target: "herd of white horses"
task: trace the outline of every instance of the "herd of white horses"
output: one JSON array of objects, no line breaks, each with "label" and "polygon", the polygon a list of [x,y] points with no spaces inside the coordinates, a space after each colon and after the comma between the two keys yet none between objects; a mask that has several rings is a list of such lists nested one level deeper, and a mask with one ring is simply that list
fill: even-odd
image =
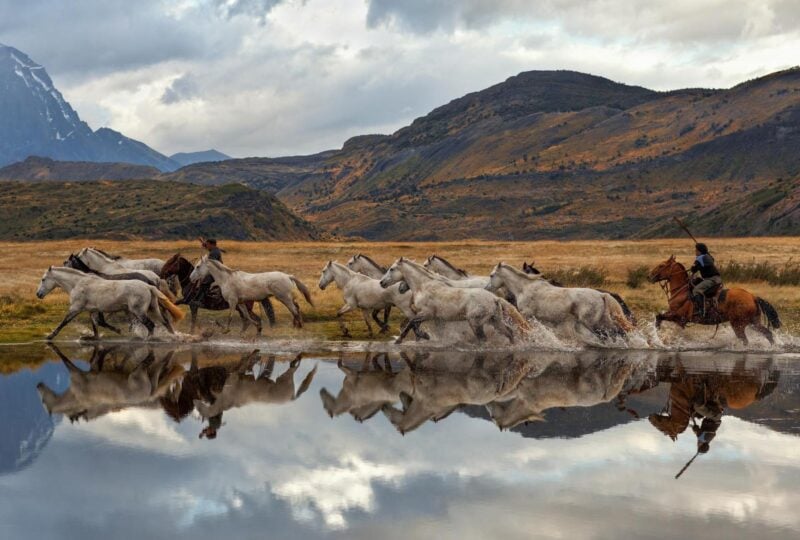
[{"label": "herd of white horses", "polygon": [[[522,270],[500,262],[485,276],[472,275],[433,254],[422,265],[402,256],[387,268],[365,255],[357,253],[344,264],[329,260],[322,269],[319,284],[321,290],[335,282],[345,301],[336,314],[343,336],[350,337],[343,315],[354,310],[360,310],[370,336],[374,335],[371,320],[378,324],[381,334],[389,331],[389,315],[392,308],[400,309],[405,318],[396,341],[400,344],[412,330],[417,340],[431,339],[429,331],[453,323],[466,324],[477,342],[487,341],[487,332],[511,342],[526,337],[533,325],[544,326],[557,336],[566,335],[588,342],[623,336],[635,328],[632,319],[620,297],[607,292],[589,288],[565,287],[550,282],[529,264]],[[80,313],[89,312],[93,338],[99,339],[98,326],[120,333],[104,316],[125,311],[133,321],[142,323],[151,337],[157,324],[174,334],[173,324],[185,316],[176,303],[177,285],[171,276],[165,274],[165,261],[156,258],[132,259],[111,255],[101,250],[89,247],[69,256],[62,266],[51,266],[45,271],[36,294],[41,299],[57,286],[69,294],[69,308],[62,321],[47,337],[51,340]],[[243,320],[243,332],[251,322],[260,334],[261,325],[252,311],[253,303],[258,302],[271,311],[270,298],[276,298],[291,312],[295,326],[302,326],[302,314],[292,292],[296,288],[313,307],[313,301],[307,287],[293,275],[278,271],[253,273],[237,270],[204,255],[194,266],[189,277],[195,285],[211,275],[228,311],[226,333],[237,311]]]}]

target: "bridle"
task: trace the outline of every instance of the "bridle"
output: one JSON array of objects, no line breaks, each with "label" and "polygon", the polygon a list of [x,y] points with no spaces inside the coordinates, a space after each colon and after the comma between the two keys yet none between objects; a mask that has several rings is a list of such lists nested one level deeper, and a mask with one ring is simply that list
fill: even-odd
[{"label": "bridle", "polygon": [[691,283],[689,280],[683,285],[673,290],[670,289],[669,283],[672,277],[678,274],[684,273],[688,274],[688,271],[677,268],[675,262],[672,260],[671,266],[671,270],[669,274],[658,281],[659,284],[665,294],[668,304],[679,295],[683,290],[688,289]]}]

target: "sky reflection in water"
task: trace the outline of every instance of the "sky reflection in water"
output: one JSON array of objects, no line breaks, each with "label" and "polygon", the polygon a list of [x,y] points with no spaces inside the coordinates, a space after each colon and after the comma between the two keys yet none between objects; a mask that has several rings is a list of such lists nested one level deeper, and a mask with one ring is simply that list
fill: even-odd
[{"label": "sky reflection in water", "polygon": [[[0,441],[0,538],[205,538],[298,537],[391,538],[582,537],[607,538],[650,536],[670,538],[795,537],[800,533],[798,511],[800,468],[800,377],[793,358],[761,355],[595,351],[504,355],[456,353],[344,356],[310,354],[299,361],[292,355],[254,355],[198,349],[72,349],[44,354],[45,362],[0,377],[4,432]],[[681,411],[700,411],[716,425],[709,449],[676,481],[674,476],[699,447],[691,422]],[[18,349],[17,360],[42,356],[41,350]]]}]

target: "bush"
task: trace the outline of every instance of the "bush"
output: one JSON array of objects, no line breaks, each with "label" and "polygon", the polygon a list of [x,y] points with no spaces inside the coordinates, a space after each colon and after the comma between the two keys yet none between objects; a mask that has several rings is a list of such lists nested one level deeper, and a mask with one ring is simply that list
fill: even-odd
[{"label": "bush", "polygon": [[607,273],[606,269],[587,266],[583,266],[576,269],[570,270],[559,270],[545,273],[548,279],[556,281],[565,286],[574,287],[587,287],[594,288],[601,287],[606,283]]},{"label": "bush", "polygon": [[637,289],[648,279],[649,271],[647,266],[642,265],[629,269],[627,273],[627,277],[626,282],[627,286],[633,289]]},{"label": "bush", "polygon": [[749,263],[742,263],[735,261],[731,261],[720,265],[719,269],[724,281],[729,282],[744,282],[761,281],[766,282],[772,285],[800,285],[800,264],[790,260],[782,265],[773,264],[766,261],[753,261]]}]

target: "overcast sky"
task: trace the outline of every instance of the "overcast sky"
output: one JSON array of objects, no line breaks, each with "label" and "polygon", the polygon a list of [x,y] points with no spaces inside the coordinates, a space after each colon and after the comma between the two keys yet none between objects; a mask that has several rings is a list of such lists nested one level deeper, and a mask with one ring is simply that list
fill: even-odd
[{"label": "overcast sky", "polygon": [[1,0],[0,5],[0,42],[19,48],[45,67],[65,96],[92,128],[108,126],[166,153],[216,148],[236,157],[299,154],[339,147],[350,135],[390,132],[452,99],[531,69],[574,69],[656,89],[696,86],[722,87],[797,64],[800,47],[800,3],[793,0],[549,0],[141,0]]}]

